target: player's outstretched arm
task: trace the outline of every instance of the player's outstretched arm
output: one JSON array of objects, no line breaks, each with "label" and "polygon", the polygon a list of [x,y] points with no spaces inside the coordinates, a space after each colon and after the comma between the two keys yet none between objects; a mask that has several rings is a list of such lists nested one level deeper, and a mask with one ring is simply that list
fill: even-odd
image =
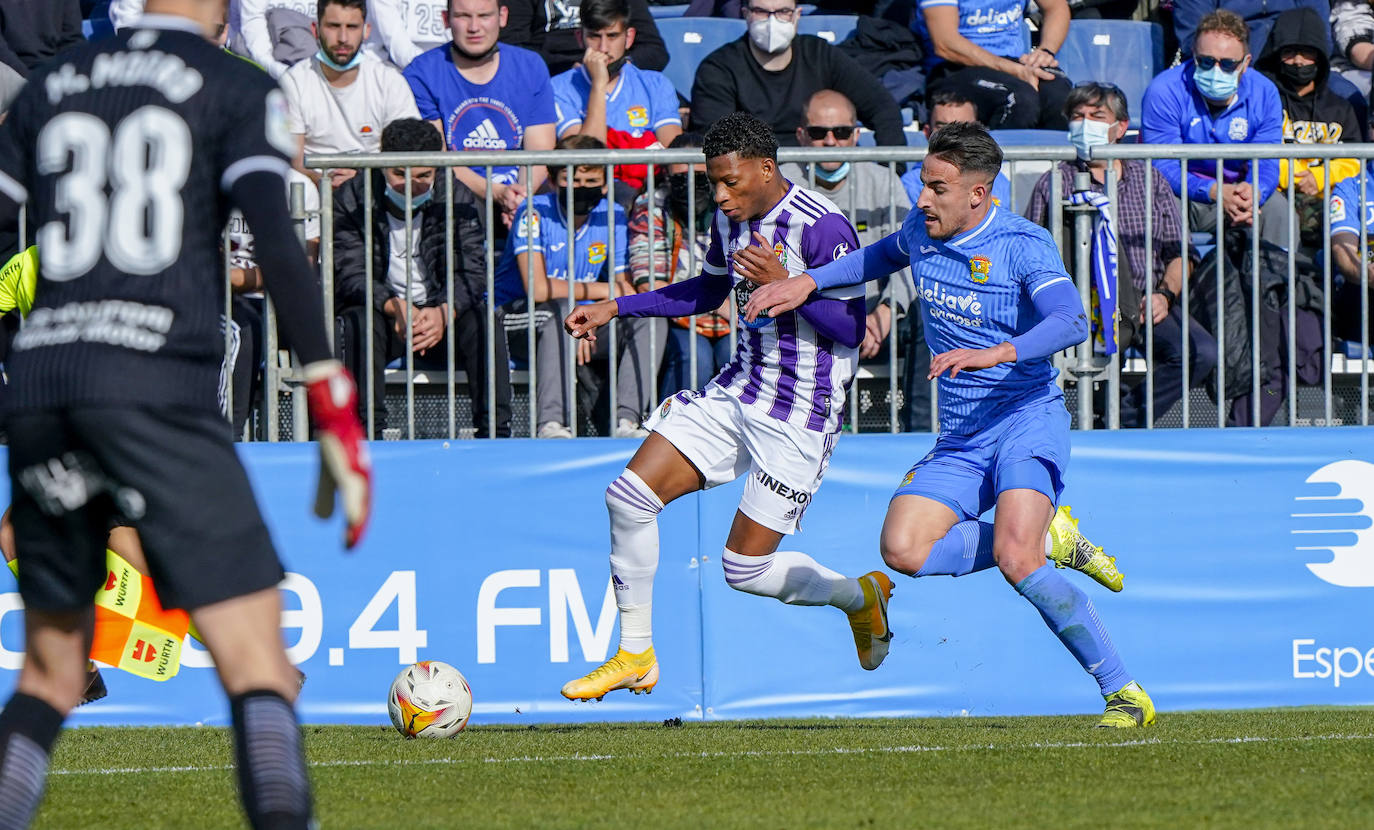
[{"label": "player's outstretched arm", "polygon": [[885,277],[907,266],[910,258],[901,249],[899,233],[893,233],[873,245],[860,248],[850,254],[791,278],[763,285],[754,291],[745,309],[745,319],[751,323],[761,314],[765,316],[776,316],[799,308],[813,292],[861,283]]},{"label": "player's outstretched arm", "polygon": [[360,541],[371,513],[371,466],[358,413],[356,384],[349,373],[332,355],[322,326],[323,306],[315,287],[316,281],[292,225],[283,196],[284,182],[280,173],[266,170],[246,173],[233,182],[229,194],[254,232],[256,257],[267,289],[273,299],[283,337],[304,365],[310,414],[321,451],[321,470],[314,511],[323,518],[333,514],[336,491],[344,507],[346,521],[345,546],[351,548]]}]

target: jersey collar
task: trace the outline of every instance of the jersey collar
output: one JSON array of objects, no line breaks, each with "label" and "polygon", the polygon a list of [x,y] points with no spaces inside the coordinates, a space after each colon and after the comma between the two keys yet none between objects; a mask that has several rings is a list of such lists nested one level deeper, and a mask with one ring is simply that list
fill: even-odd
[{"label": "jersey collar", "polygon": [[[625,84],[627,70],[633,65],[628,61],[622,65],[621,69],[616,78],[612,88],[607,95],[607,101],[611,102],[615,101],[619,93]],[[579,70],[590,87],[590,78],[586,70],[585,66],[578,66]]]},{"label": "jersey collar", "polygon": [[159,14],[143,14],[132,28],[141,29],[153,29],[183,31],[204,37],[203,27],[191,19],[177,15]]},{"label": "jersey collar", "polygon": [[983,221],[978,226],[971,230],[965,232],[959,236],[950,240],[947,244],[951,246],[961,246],[977,237],[984,232],[996,216],[999,208],[994,204]]},{"label": "jersey collar", "polygon": [[779,212],[781,207],[789,201],[789,198],[798,186],[788,180],[784,179],[788,185],[787,190],[774,206],[767,211],[764,216],[757,220],[747,220],[746,224],[755,229],[763,224],[774,220]]}]

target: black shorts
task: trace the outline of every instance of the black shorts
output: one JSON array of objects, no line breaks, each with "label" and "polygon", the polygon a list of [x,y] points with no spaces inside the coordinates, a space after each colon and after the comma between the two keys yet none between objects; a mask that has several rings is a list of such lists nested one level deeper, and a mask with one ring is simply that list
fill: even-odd
[{"label": "black shorts", "polygon": [[234,447],[227,422],[215,413],[176,408],[149,409],[123,406],[84,406],[65,409],[17,412],[7,418],[10,442],[9,461],[16,546],[22,560],[20,592],[27,607],[48,611],[65,611],[88,607],[106,575],[106,543],[109,529],[120,517],[138,530],[160,601],[164,607],[191,609],[275,586],[285,576]]}]

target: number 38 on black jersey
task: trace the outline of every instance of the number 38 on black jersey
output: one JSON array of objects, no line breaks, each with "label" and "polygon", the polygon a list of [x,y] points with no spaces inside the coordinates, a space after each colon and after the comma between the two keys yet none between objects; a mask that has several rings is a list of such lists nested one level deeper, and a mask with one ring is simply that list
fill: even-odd
[{"label": "number 38 on black jersey", "polygon": [[296,142],[287,129],[283,95],[264,72],[208,43],[190,21],[163,17],[157,28],[139,28],[66,52],[29,78],[0,132],[0,191],[16,201],[29,200],[30,234],[39,247],[41,274],[35,306],[16,340],[9,361],[11,407],[43,408],[92,403],[174,404],[213,408],[223,344],[218,320],[223,308],[223,273],[218,243],[229,212],[227,193],[238,177],[264,169],[285,175]]}]

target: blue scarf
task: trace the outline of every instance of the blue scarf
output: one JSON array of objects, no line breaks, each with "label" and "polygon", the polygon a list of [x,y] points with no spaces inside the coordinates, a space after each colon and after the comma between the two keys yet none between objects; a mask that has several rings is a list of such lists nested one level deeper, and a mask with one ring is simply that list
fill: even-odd
[{"label": "blue scarf", "polygon": [[[1096,208],[1099,214],[1094,227],[1092,250],[1093,304],[1092,315],[1095,340],[1102,345],[1103,353],[1109,355],[1118,352],[1118,337],[1116,284],[1118,255],[1116,238],[1113,228],[1109,200],[1105,194],[1094,192],[1076,192],[1069,195],[1070,203],[1076,205],[1088,204]],[[1103,325],[1109,319],[1111,326]]]}]

